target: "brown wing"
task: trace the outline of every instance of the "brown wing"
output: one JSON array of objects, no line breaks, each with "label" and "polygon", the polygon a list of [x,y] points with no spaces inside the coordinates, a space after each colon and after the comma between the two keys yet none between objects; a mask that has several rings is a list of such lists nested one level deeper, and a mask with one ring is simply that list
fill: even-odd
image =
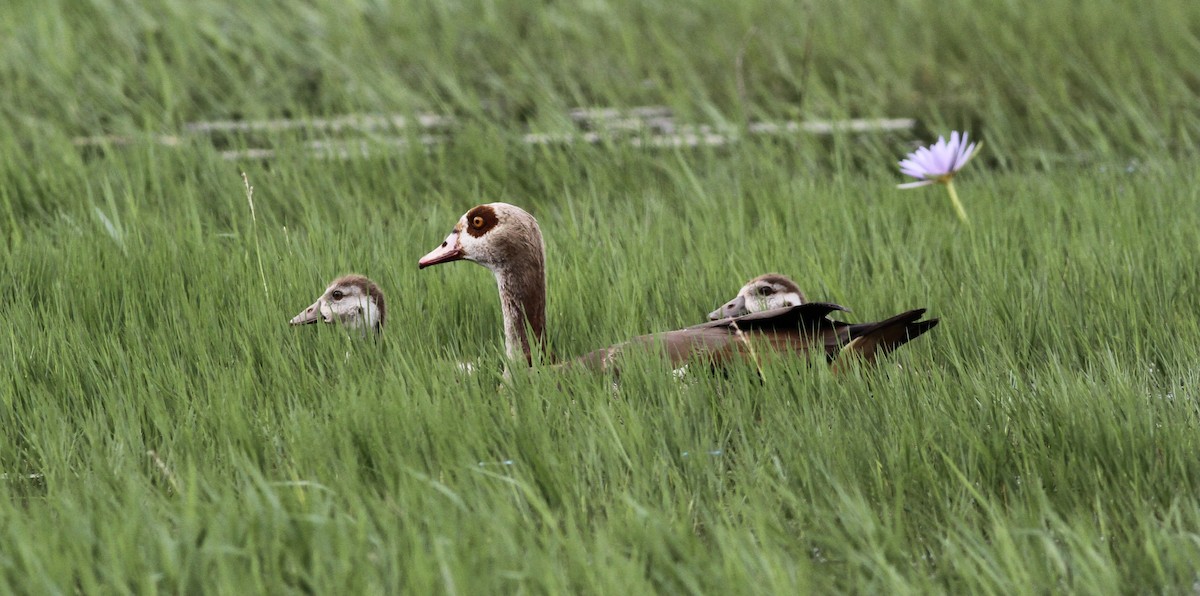
[{"label": "brown wing", "polygon": [[849,334],[849,325],[829,319],[827,315],[832,312],[848,310],[838,305],[829,303],[809,303],[802,305],[778,309],[710,322],[678,330],[640,336],[610,347],[588,353],[578,359],[577,363],[594,370],[615,370],[615,361],[621,353],[631,349],[661,349],[673,365],[677,367],[695,360],[706,361],[715,366],[722,366],[735,359],[743,358],[763,349],[802,354],[814,349],[823,351],[829,359],[836,356],[842,345],[852,340]]}]

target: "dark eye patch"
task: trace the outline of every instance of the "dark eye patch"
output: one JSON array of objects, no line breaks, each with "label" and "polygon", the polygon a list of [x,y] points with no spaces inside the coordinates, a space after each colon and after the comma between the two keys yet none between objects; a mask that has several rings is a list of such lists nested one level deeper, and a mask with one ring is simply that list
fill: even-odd
[{"label": "dark eye patch", "polygon": [[486,233],[498,223],[498,218],[495,212],[490,206],[484,205],[480,205],[469,211],[466,215],[466,219],[467,225],[466,229],[467,233],[476,238],[480,237]]}]

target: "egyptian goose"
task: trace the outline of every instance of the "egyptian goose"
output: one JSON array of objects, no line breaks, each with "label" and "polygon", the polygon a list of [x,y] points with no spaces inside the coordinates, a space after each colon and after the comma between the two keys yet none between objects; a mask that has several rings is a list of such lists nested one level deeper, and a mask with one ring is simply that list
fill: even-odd
[{"label": "egyptian goose", "polygon": [[386,320],[386,306],[384,294],[372,280],[362,275],[350,274],[335,279],[315,302],[290,320],[290,325],[302,325],[320,322],[329,323],[339,323],[348,328],[380,332]]},{"label": "egyptian goose", "polygon": [[708,314],[708,320],[716,320],[779,308],[804,304],[807,299],[796,283],[788,277],[773,273],[768,273],[757,277],[746,283],[731,301]]},{"label": "egyptian goose", "polygon": [[[832,362],[845,347],[869,362],[937,326],[937,319],[921,321],[925,309],[912,310],[876,323],[850,324],[829,319],[829,313],[847,310],[832,303],[810,303],[719,320],[679,330],[636,337],[620,344],[588,353],[574,361],[591,369],[615,371],[616,357],[629,348],[661,348],[676,368],[698,357],[717,367],[740,358],[755,358],[756,349],[806,354],[811,350],[822,350]],[[506,353],[511,361],[521,359],[532,365],[536,348],[545,349],[545,272],[544,243],[536,219],[521,208],[503,202],[476,206],[461,217],[442,244],[418,260],[419,269],[456,260],[470,260],[490,269],[496,277],[504,320]]]}]

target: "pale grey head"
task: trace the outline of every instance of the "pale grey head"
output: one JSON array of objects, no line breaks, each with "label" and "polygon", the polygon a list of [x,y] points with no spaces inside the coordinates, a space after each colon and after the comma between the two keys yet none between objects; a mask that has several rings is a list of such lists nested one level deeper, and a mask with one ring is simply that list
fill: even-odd
[{"label": "pale grey head", "polygon": [[352,329],[371,330],[377,332],[381,331],[386,317],[386,307],[383,293],[373,281],[362,275],[351,274],[339,278],[331,282],[323,294],[312,304],[290,320],[290,325],[302,325],[323,322],[329,324],[337,323]]},{"label": "pale grey head", "polygon": [[757,276],[745,284],[734,298],[719,308],[709,313],[708,318],[713,320],[744,315],[779,308],[804,304],[806,299],[803,293],[795,282],[785,276],[773,273]]}]

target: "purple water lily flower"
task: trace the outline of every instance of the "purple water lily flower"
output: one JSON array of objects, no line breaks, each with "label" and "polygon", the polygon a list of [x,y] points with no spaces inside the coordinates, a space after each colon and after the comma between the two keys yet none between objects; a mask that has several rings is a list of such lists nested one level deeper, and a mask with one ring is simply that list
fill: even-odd
[{"label": "purple water lily flower", "polygon": [[899,162],[900,169],[903,174],[919,179],[919,181],[899,185],[899,188],[913,188],[946,181],[953,176],[976,154],[977,143],[968,144],[968,133],[953,131],[948,142],[943,137],[939,137],[937,143],[928,147],[922,147],[908,155],[906,159]]},{"label": "purple water lily flower", "polygon": [[928,147],[923,147],[907,155],[906,159],[899,162],[900,169],[903,174],[919,179],[918,181],[897,185],[902,189],[915,188],[937,183],[946,185],[953,205],[961,220],[967,221],[967,216],[959,201],[952,182],[953,176],[976,154],[981,143],[968,143],[968,133],[951,132],[949,143],[943,137],[939,137],[937,143]]}]

